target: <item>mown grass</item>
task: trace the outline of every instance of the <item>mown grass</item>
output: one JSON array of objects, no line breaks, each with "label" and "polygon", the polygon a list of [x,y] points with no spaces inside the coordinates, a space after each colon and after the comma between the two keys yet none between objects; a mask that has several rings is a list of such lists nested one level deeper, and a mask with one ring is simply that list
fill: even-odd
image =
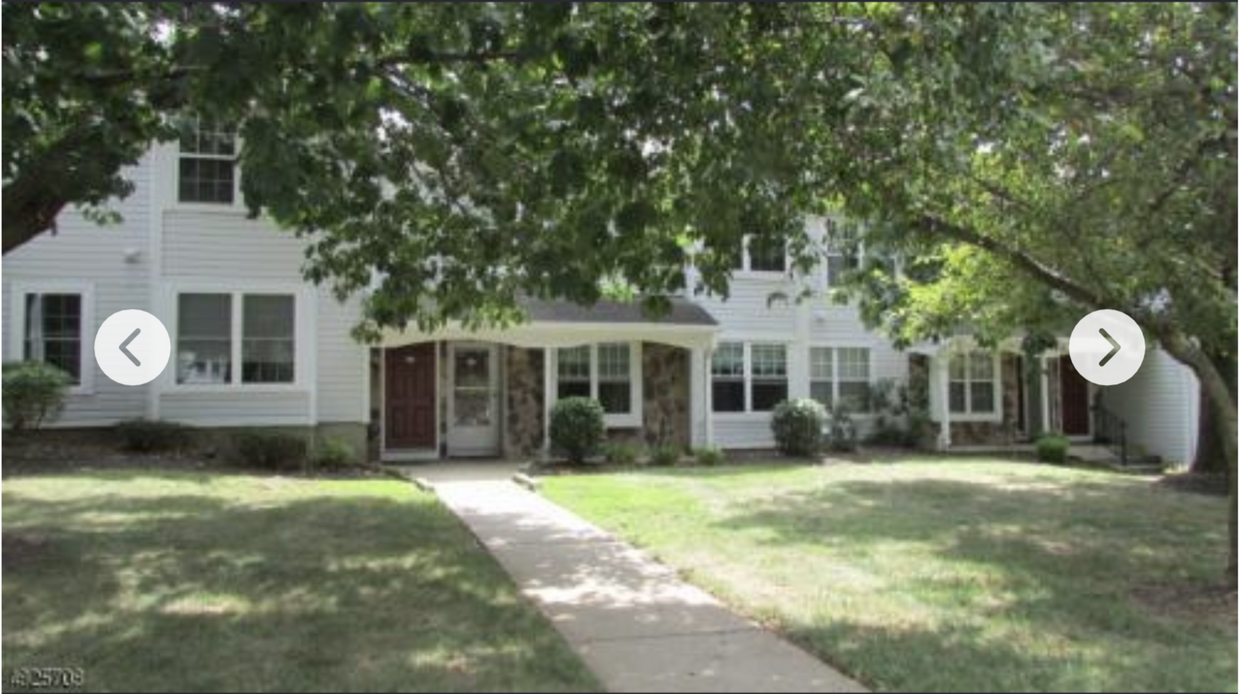
[{"label": "mown grass", "polygon": [[4,480],[2,525],[7,539],[3,587],[3,653],[6,689],[15,667],[83,667],[88,691],[574,691],[598,686],[548,623],[521,598],[505,574],[446,511],[405,483],[377,480],[319,480],[207,473],[118,470]]},{"label": "mown grass", "polygon": [[1227,543],[1225,500],[1157,488],[1146,478],[1002,461],[936,459],[896,463],[819,467],[760,465],[714,469],[651,470],[622,474],[546,478],[544,492],[558,502],[646,548],[740,610],[784,632],[832,664],[881,690],[976,691],[1236,691],[1236,595],[1218,589]]}]

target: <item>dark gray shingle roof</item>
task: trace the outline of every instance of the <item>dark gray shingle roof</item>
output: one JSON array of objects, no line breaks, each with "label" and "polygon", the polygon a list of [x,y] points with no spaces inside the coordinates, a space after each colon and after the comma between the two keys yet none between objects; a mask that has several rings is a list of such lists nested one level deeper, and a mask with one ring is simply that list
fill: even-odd
[{"label": "dark gray shingle roof", "polygon": [[555,300],[551,301],[526,298],[522,302],[532,321],[580,323],[622,323],[626,324],[641,323],[713,326],[718,322],[702,307],[684,298],[671,298],[672,306],[669,314],[659,317],[644,315],[639,304],[605,300],[600,301],[592,306],[584,306],[565,301]]}]

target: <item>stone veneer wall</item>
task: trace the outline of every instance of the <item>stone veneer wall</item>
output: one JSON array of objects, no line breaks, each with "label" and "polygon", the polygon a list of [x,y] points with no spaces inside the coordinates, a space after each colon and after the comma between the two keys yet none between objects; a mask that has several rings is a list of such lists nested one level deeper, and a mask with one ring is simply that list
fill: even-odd
[{"label": "stone veneer wall", "polygon": [[690,403],[690,353],[686,349],[655,343],[642,344],[643,410],[643,430],[640,437],[648,445],[667,443],[688,447],[691,442]]},{"label": "stone veneer wall", "polygon": [[[1019,381],[1021,377],[1018,355],[1013,354],[1003,354],[1000,358],[1000,369],[1003,422],[967,422],[955,421],[951,422],[951,436],[953,445],[990,445],[1007,443],[1009,430],[1015,436],[1021,435],[1017,432],[1019,408]],[[929,358],[923,355],[910,355],[909,368],[909,381],[921,379],[928,385],[933,386],[929,382]],[[934,420],[933,425],[936,436],[939,422]]]},{"label": "stone veneer wall", "polygon": [[1001,393],[1003,413],[1003,422],[951,422],[952,445],[992,445],[1009,443],[1009,436],[1019,438],[1018,407],[1020,370],[1018,357],[1014,354],[1002,354],[1000,358]]},{"label": "stone veneer wall", "polygon": [[529,349],[510,346],[505,346],[506,398],[506,418],[504,430],[504,456],[509,457],[522,457],[532,455],[542,448],[544,428],[543,421],[544,402],[543,391],[543,371],[545,362],[543,349]]}]

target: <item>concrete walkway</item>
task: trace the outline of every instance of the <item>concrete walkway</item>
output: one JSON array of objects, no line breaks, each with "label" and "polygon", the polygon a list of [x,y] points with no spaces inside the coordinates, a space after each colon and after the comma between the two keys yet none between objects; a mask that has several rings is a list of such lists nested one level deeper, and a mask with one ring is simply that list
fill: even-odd
[{"label": "concrete walkway", "polygon": [[507,481],[439,481],[433,486],[444,503],[464,522],[550,620],[606,688],[613,692],[854,692],[866,690],[853,681],[780,638],[732,612],[707,593],[678,579],[674,572],[570,512]]}]

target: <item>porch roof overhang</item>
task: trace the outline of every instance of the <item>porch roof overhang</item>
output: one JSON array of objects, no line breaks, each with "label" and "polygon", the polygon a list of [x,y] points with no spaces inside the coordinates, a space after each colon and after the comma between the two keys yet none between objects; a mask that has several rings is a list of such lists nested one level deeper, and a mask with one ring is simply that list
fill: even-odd
[{"label": "porch roof overhang", "polygon": [[421,342],[447,340],[496,342],[525,348],[553,348],[570,347],[599,342],[630,341],[648,341],[690,349],[705,349],[713,346],[718,324],[705,309],[685,299],[673,299],[671,313],[657,318],[644,315],[636,304],[607,301],[586,307],[565,302],[527,300],[524,305],[530,321],[502,328],[470,329],[454,322],[432,332],[391,329],[384,331],[381,343],[386,348]]}]

